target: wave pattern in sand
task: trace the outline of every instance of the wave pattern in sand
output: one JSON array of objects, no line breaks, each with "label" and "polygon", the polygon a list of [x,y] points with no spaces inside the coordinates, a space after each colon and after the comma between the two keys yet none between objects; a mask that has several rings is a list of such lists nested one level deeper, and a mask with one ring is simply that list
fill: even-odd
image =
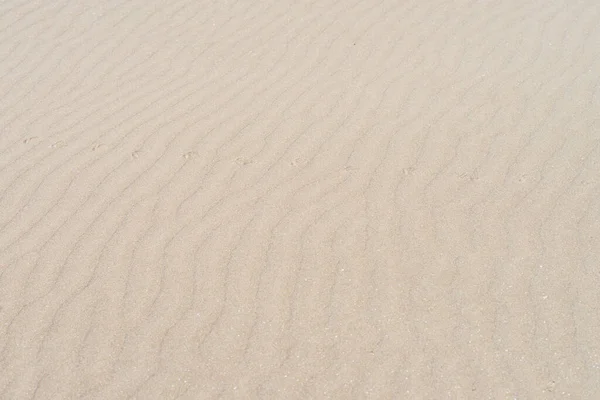
[{"label": "wave pattern in sand", "polygon": [[600,291],[600,4],[596,1],[339,0],[286,2],[272,1],[6,1],[0,7],[0,399],[124,398],[409,399],[594,399],[600,397]]}]

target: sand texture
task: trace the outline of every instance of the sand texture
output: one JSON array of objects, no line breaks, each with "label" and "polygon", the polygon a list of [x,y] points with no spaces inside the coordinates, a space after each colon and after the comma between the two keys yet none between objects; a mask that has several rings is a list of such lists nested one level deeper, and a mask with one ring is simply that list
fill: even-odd
[{"label": "sand texture", "polygon": [[600,399],[600,1],[594,0],[338,0],[308,1],[6,0],[0,2],[0,399],[477,399]]}]

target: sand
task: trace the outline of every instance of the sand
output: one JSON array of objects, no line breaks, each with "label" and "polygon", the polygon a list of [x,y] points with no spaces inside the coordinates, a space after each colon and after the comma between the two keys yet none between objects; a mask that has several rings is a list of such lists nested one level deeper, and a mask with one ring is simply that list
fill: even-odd
[{"label": "sand", "polygon": [[113,0],[82,2],[6,0],[0,6],[0,399],[600,399],[600,3],[596,0],[478,0],[172,1]]}]

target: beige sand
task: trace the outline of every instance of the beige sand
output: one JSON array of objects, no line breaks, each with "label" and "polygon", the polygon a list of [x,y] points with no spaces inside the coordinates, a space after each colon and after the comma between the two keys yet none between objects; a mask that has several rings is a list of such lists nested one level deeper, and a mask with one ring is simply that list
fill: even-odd
[{"label": "beige sand", "polygon": [[600,3],[596,0],[190,1],[107,0],[86,2],[5,0],[0,6],[0,399],[600,399]]}]

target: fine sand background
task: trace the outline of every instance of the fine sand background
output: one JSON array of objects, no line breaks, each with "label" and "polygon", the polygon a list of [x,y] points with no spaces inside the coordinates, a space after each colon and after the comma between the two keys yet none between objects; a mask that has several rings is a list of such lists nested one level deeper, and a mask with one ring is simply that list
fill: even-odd
[{"label": "fine sand background", "polygon": [[600,399],[600,3],[596,0],[389,0],[262,1],[122,0],[69,1],[3,0],[0,9],[0,399]]}]

